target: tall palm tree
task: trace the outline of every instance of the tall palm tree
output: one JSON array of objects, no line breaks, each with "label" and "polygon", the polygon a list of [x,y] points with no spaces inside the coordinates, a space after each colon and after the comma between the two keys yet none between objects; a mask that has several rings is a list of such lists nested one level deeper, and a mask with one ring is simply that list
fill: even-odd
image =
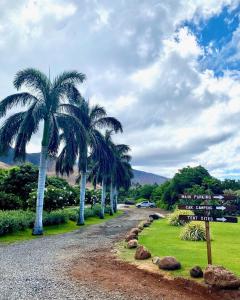
[{"label": "tall palm tree", "polygon": [[[102,188],[101,199],[101,209],[100,218],[104,219],[105,213],[105,208],[106,190],[106,186],[110,183],[110,179],[112,167],[115,163],[115,159],[114,154],[109,144],[110,134],[111,136],[111,131],[106,130],[104,137],[102,135],[101,151],[98,152],[94,151],[93,152],[91,156],[91,159],[94,165],[92,169],[89,177],[96,182],[101,184]],[[110,210],[110,214],[113,214],[112,210]],[[112,198],[110,196],[110,203]]]},{"label": "tall palm tree", "polygon": [[64,72],[58,76],[52,81],[43,73],[38,70],[32,68],[28,68],[18,72],[15,77],[13,82],[14,86],[17,90],[24,86],[28,89],[28,92],[21,92],[8,96],[0,102],[0,117],[5,116],[8,110],[18,105],[28,107],[25,111],[19,112],[14,114],[7,119],[0,130],[0,153],[5,154],[15,142],[14,159],[24,161],[26,156],[26,146],[30,140],[33,134],[37,132],[39,127],[40,122],[43,122],[43,129],[39,169],[38,186],[36,209],[36,217],[33,232],[34,235],[38,235],[43,234],[42,217],[43,210],[44,194],[48,155],[56,155],[59,144],[59,131],[63,128],[70,126],[77,126],[78,121],[73,117],[61,112],[59,108],[64,102],[68,101],[72,105],[80,95],[76,87],[77,84],[82,83],[85,79],[85,75],[76,71]]},{"label": "tall palm tree", "polygon": [[110,215],[117,211],[117,194],[120,187],[128,188],[131,184],[132,172],[130,163],[131,157],[128,153],[130,150],[129,146],[122,144],[114,144],[111,137],[112,133],[111,131],[106,133],[105,140],[112,154],[114,159],[111,164],[111,168],[109,177],[110,185]]},{"label": "tall palm tree", "polygon": [[[87,167],[88,155],[94,153],[95,159],[101,157],[104,147],[104,140],[99,130],[100,129],[106,127],[111,129],[115,132],[122,132],[122,126],[120,122],[116,119],[112,117],[108,117],[106,112],[104,108],[98,105],[91,107],[88,101],[85,101],[82,97],[77,104],[73,106],[73,105],[66,104],[62,106],[64,110],[74,116],[83,125],[86,134],[86,138],[83,142],[73,138],[70,144],[66,143],[60,155],[56,165],[56,171],[62,174],[66,172],[65,167],[66,164],[72,166],[72,172],[73,170],[73,160],[78,159],[78,165],[80,176],[80,205],[79,216],[77,224],[82,226],[84,223],[84,215],[85,197],[87,174]],[[72,160],[69,163],[69,157]]]}]

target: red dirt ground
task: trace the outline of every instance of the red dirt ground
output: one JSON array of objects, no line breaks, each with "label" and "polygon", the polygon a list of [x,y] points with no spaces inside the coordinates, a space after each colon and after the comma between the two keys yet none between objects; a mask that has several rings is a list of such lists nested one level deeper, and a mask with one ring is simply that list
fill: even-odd
[{"label": "red dirt ground", "polygon": [[157,300],[176,300],[228,300],[232,299],[236,300],[240,300],[240,291],[226,291],[210,289],[202,285],[196,283],[192,281],[179,278],[171,280],[166,279],[160,274],[153,273],[139,269],[136,266],[117,260],[115,256],[109,250],[104,249],[88,253],[88,257],[81,257],[81,260],[74,261],[71,271],[71,277],[78,281],[87,283],[92,282],[101,289],[108,291],[118,291],[124,294],[126,298]]}]

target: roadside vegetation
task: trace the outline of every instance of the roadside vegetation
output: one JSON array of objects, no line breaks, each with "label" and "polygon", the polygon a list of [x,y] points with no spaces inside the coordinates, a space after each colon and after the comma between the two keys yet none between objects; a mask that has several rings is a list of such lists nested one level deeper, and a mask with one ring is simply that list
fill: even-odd
[{"label": "roadside vegetation", "polygon": [[[42,135],[40,159],[38,168],[29,164],[25,164],[6,170],[0,170],[0,208],[1,212],[0,235],[32,228],[32,235],[43,235],[43,226],[65,224],[74,217],[74,221],[79,225],[84,225],[87,217],[97,217],[104,219],[106,213],[112,215],[117,212],[118,192],[120,188],[128,189],[130,185],[132,176],[130,149],[127,145],[114,143],[113,135],[123,131],[121,122],[112,116],[108,116],[106,110],[98,105],[91,106],[89,102],[83,98],[78,88],[86,80],[86,75],[76,71],[64,72],[52,79],[51,79],[37,69],[29,68],[18,72],[14,78],[13,85],[18,92],[8,96],[0,102],[0,118],[6,118],[0,130],[0,155],[8,155],[9,150],[14,149],[14,160],[19,163],[26,161],[26,148],[32,137],[40,130]],[[56,165],[56,174],[68,175],[74,172],[74,168],[78,169],[79,176],[77,185],[73,187],[61,178],[55,177],[47,177],[47,168],[50,161]],[[94,187],[93,192],[89,192],[86,188],[87,181],[91,181]],[[78,205],[80,209],[66,212],[65,207]],[[92,209],[85,209],[85,202],[90,196]],[[24,109],[11,115],[11,109],[22,108]],[[101,185],[101,192],[96,190],[97,185]],[[107,206],[107,197],[109,193],[109,206]],[[94,206],[100,199],[100,206]]]},{"label": "roadside vegetation", "polygon": [[[195,167],[186,167],[178,171],[173,178],[160,185],[155,184],[151,185],[142,185],[136,184],[127,190],[120,189],[119,199],[124,202],[135,204],[142,201],[149,200],[156,203],[156,205],[160,208],[168,210],[173,210],[180,204],[197,205],[204,204],[202,200],[179,200],[179,194],[188,193],[186,194],[199,195],[206,194],[210,195],[215,194],[225,194],[236,195],[238,199],[236,201],[226,202],[225,200],[224,204],[229,205],[239,205],[237,210],[233,213],[236,215],[240,215],[240,180],[226,179],[222,181],[210,175],[208,171],[203,166],[199,166]],[[221,204],[221,201],[215,200],[210,202],[213,204]]]}]

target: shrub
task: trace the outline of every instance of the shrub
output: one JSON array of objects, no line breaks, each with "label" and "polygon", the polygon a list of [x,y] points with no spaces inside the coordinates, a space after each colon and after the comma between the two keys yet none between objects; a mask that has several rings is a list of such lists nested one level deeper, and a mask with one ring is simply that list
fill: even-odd
[{"label": "shrub", "polygon": [[194,222],[196,221],[188,223],[184,226],[181,233],[180,232],[180,237],[182,240],[195,241],[205,241],[206,239],[206,234],[204,224],[201,222]]},{"label": "shrub", "polygon": [[[76,204],[76,194],[73,188],[65,189],[63,189],[57,188],[53,186],[49,186],[45,189],[44,202],[44,210],[49,211],[65,208],[63,207],[68,206]],[[28,206],[30,209],[34,209],[35,210],[36,201],[37,197],[37,190],[34,190],[30,195],[29,199],[27,200]]]},{"label": "shrub", "polygon": [[18,210],[12,211],[0,211],[0,236],[3,235],[13,232],[18,231],[24,230],[32,225],[34,220],[34,213],[27,211]]},{"label": "shrub", "polygon": [[69,219],[68,213],[66,211],[62,210],[56,210],[48,213],[44,212],[43,217],[43,224],[44,226],[51,225],[57,225],[65,223],[67,223]]},{"label": "shrub", "polygon": [[2,192],[0,190],[0,210],[13,210],[22,208],[23,204],[22,202],[23,202],[19,197],[13,194]]},{"label": "shrub", "polygon": [[[30,163],[26,163],[19,166],[14,167],[10,169],[9,169],[7,177],[3,179],[3,191],[14,194],[20,197],[25,200],[26,199],[28,199],[29,195],[33,188],[35,188],[37,185],[38,172],[38,168]],[[25,204],[24,201],[23,204]]]},{"label": "shrub", "polygon": [[193,215],[195,214],[191,211],[184,210],[180,210],[176,209],[175,211],[168,216],[168,224],[174,226],[181,226],[185,224],[187,222],[185,221],[180,221],[179,219],[179,215]]}]

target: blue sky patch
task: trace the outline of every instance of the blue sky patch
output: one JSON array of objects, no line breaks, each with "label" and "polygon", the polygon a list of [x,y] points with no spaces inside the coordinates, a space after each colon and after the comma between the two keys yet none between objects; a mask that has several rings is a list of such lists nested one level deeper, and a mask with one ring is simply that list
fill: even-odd
[{"label": "blue sky patch", "polygon": [[239,26],[240,6],[235,9],[230,11],[228,7],[224,7],[220,14],[212,16],[209,20],[202,20],[197,24],[193,22],[186,22],[183,26],[187,26],[194,34],[196,36],[199,43],[205,50],[205,55],[200,58],[202,69],[212,69],[215,73],[216,76],[222,76],[225,69],[226,70],[232,70],[239,69],[240,63],[233,58],[237,53],[238,49],[236,43],[233,42],[233,37],[237,30]]}]

